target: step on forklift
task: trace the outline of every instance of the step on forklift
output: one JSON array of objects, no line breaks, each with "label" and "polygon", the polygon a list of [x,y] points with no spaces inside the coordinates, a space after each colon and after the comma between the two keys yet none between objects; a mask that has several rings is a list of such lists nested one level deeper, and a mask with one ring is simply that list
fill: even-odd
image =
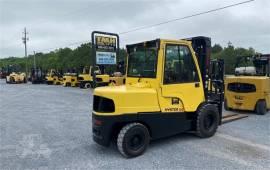
[{"label": "step on forklift", "polygon": [[[227,110],[234,110],[255,111],[258,115],[265,115],[270,108],[270,54],[259,54],[251,56],[241,56],[237,57],[235,67],[235,76],[227,76],[225,79],[225,95],[224,108]],[[239,65],[242,64],[243,66]]]},{"label": "step on forklift", "polygon": [[211,39],[207,37],[195,37],[187,39],[177,40],[158,39],[125,46],[127,47],[128,56],[126,84],[122,86],[112,86],[96,88],[93,93],[93,107],[92,120],[93,140],[97,143],[104,146],[108,146],[113,139],[116,139],[119,152],[126,157],[135,157],[144,153],[148,146],[150,141],[188,131],[193,131],[198,136],[202,138],[207,138],[213,136],[221,123],[222,115],[222,107],[224,95],[224,65],[223,60],[214,60],[210,62],[211,44]]}]

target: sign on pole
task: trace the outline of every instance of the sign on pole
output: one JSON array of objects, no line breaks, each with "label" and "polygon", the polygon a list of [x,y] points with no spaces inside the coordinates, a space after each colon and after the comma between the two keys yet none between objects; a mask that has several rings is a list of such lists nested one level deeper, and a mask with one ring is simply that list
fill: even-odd
[{"label": "sign on pole", "polygon": [[92,34],[92,49],[93,53],[92,54],[94,58],[94,66],[95,64],[100,65],[114,65],[117,63],[117,59],[119,54],[119,38],[118,34],[112,33],[103,32],[97,31],[93,31]]}]

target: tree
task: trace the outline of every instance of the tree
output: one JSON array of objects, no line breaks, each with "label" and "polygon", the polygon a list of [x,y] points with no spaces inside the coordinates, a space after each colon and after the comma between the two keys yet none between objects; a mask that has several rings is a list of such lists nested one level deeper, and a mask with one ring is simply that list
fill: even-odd
[{"label": "tree", "polygon": [[212,48],[212,53],[218,53],[222,51],[223,49],[221,45],[217,44],[215,44]]},{"label": "tree", "polygon": [[[93,59],[91,46],[90,42],[85,44],[82,44],[78,47],[74,49],[67,48],[63,48],[52,51],[48,53],[36,53],[36,62],[38,67],[42,67],[43,70],[54,69],[63,70],[64,72],[71,68],[77,68],[77,70],[81,70],[84,66],[89,66],[93,64]],[[213,58],[224,59],[225,64],[225,68],[226,74],[234,74],[234,68],[237,56],[246,55],[251,55],[255,54],[255,50],[251,47],[247,49],[239,47],[235,48],[230,41],[227,47],[223,48],[220,44],[215,44],[212,48],[212,52],[211,57]],[[5,67],[6,69],[8,65],[16,65],[19,71],[25,71],[26,63],[28,63],[28,67],[33,67],[33,55],[30,55],[27,60],[24,58],[12,57],[0,59],[0,67]],[[117,61],[124,61],[125,64],[127,60],[126,56],[128,55],[124,49],[120,49],[120,55]],[[107,66],[106,71],[110,73],[111,71],[115,70],[116,66]]]}]

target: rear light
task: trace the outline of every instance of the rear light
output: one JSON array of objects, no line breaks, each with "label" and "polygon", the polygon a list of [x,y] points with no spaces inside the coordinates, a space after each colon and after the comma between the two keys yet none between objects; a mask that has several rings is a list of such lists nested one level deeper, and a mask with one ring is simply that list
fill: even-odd
[{"label": "rear light", "polygon": [[94,123],[95,125],[100,126],[104,123],[103,122],[99,120],[96,120],[95,118]]},{"label": "rear light", "polygon": [[115,111],[115,107],[114,103],[112,99],[105,98],[100,96],[96,96],[95,94],[93,104],[93,110],[97,112],[104,113],[111,113]]}]

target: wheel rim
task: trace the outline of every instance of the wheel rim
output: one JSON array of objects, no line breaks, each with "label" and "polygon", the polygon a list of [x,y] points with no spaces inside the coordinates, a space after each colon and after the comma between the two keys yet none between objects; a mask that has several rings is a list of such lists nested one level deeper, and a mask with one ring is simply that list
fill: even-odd
[{"label": "wheel rim", "polygon": [[130,148],[130,149],[135,151],[140,149],[140,148],[144,146],[144,142],[145,138],[144,134],[141,132],[139,132],[137,133],[130,137],[130,138],[127,143],[129,148]]},{"label": "wheel rim", "polygon": [[205,115],[204,122],[204,128],[207,130],[213,129],[212,128],[214,124],[214,121],[215,119],[213,115],[209,114],[206,116]]}]

